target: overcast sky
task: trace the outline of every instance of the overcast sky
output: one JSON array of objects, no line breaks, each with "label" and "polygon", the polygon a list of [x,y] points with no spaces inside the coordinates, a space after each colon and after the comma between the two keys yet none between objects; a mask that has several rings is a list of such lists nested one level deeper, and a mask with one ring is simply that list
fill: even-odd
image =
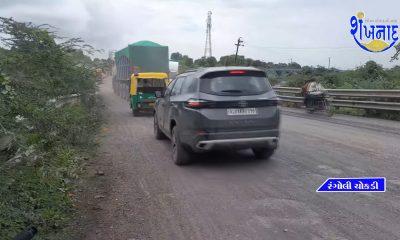
[{"label": "overcast sky", "polygon": [[296,61],[302,65],[328,65],[328,58],[331,57],[331,66],[346,69],[357,67],[368,60],[374,60],[386,67],[400,65],[400,61],[389,63],[390,58],[395,52],[394,47],[382,53],[370,53],[363,50],[356,45],[350,33],[349,19],[359,11],[364,11],[367,18],[397,19],[400,25],[400,1],[354,0],[333,1],[313,0],[271,0],[267,1],[247,0],[227,0],[223,1],[199,0],[146,0],[140,1],[128,0],[0,0],[0,16],[11,17],[21,21],[30,21],[38,24],[47,23],[57,27],[62,36],[80,37],[93,46],[104,50],[119,49],[130,43],[142,40],[150,40],[168,46],[170,53],[177,51],[195,58],[202,56],[204,49],[207,11],[212,10],[212,41],[213,55],[218,58],[222,55],[233,54],[235,50],[234,44],[238,37],[243,37],[245,46],[239,52],[250,58],[276,62]]}]

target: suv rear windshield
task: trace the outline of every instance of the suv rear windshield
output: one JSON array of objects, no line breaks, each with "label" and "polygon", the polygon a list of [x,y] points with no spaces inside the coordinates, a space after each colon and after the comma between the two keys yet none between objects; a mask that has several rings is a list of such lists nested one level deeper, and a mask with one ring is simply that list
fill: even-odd
[{"label": "suv rear windshield", "polygon": [[226,71],[222,72],[215,72],[207,74],[201,78],[200,85],[200,91],[206,93],[216,95],[228,95],[232,96],[241,95],[252,95],[261,94],[271,90],[271,86],[265,76],[265,73],[257,71]]}]

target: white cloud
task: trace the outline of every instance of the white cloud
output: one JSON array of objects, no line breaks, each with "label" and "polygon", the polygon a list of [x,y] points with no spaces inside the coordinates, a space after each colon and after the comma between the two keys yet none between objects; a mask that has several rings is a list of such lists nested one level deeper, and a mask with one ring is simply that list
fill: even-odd
[{"label": "white cloud", "polygon": [[248,57],[262,59],[266,61],[281,62],[296,61],[303,65],[327,65],[329,56],[333,67],[352,68],[368,60],[374,60],[388,67],[396,63],[389,63],[390,56],[394,53],[393,49],[380,53],[369,53],[362,50],[355,44],[349,32],[349,17],[362,9],[370,17],[400,19],[399,1],[379,1],[369,0],[360,2],[355,0],[326,1],[308,0],[293,1],[285,0],[260,1],[254,0],[241,1],[237,0],[215,1],[211,0],[195,1],[173,0],[150,0],[144,1],[122,0],[109,1],[103,0],[44,0],[34,1],[22,0],[12,1],[0,0],[0,16],[13,17],[18,20],[39,23],[48,23],[59,28],[62,34],[73,37],[79,36],[95,47],[107,50],[121,48],[132,42],[147,39],[169,46],[171,52],[178,51],[196,58],[202,56],[205,39],[205,20],[208,9],[213,11],[213,28],[212,32],[213,52],[216,57],[233,53],[235,49],[234,43],[239,36],[243,37],[246,46],[239,50]]}]

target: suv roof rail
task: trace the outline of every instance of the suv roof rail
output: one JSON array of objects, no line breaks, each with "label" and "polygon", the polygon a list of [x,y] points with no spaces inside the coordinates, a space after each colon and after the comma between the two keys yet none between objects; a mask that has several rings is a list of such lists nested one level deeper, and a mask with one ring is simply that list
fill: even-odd
[{"label": "suv roof rail", "polygon": [[204,67],[200,67],[198,68],[192,68],[188,69],[183,72],[178,74],[177,76],[183,74],[193,72],[199,71],[198,70],[203,68]]}]

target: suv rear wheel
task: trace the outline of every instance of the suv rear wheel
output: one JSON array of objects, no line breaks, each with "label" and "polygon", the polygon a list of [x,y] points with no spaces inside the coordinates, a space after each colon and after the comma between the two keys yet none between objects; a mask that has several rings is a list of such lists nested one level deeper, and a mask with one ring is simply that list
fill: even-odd
[{"label": "suv rear wheel", "polygon": [[275,149],[267,148],[252,148],[252,150],[254,154],[257,159],[268,159],[272,156],[275,151]]},{"label": "suv rear wheel", "polygon": [[181,142],[180,141],[177,127],[175,126],[172,130],[171,136],[172,150],[172,154],[173,160],[176,165],[184,165],[190,163],[190,160],[191,154],[183,147]]},{"label": "suv rear wheel", "polygon": [[163,133],[159,127],[158,123],[157,116],[158,115],[154,114],[154,132],[155,138],[159,140],[167,138],[166,137],[164,133]]}]

